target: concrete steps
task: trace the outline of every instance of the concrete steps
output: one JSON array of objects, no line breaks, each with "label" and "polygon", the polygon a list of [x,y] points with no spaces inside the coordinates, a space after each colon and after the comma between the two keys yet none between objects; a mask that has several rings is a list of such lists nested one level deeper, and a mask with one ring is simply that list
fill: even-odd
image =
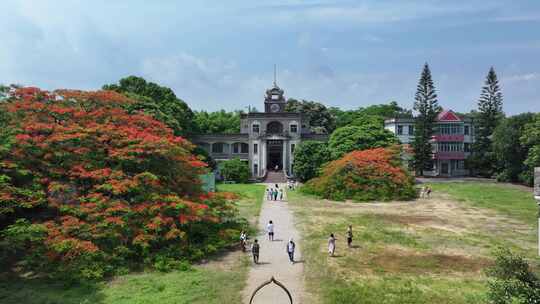
[{"label": "concrete steps", "polygon": [[273,183],[271,184],[278,183],[286,183],[287,181],[287,179],[283,171],[276,172],[274,171],[269,171],[264,181],[266,183]]}]

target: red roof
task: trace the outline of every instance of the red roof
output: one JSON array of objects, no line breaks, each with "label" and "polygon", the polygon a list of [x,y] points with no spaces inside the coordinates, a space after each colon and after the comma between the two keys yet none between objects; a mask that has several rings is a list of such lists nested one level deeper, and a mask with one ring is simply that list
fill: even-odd
[{"label": "red roof", "polygon": [[455,122],[460,121],[462,120],[451,110],[445,110],[438,114],[437,121],[451,121]]}]

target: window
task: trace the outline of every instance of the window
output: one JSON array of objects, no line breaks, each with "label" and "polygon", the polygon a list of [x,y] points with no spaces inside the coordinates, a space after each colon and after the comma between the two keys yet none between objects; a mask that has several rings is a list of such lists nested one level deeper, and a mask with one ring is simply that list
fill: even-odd
[{"label": "window", "polygon": [[464,135],[469,135],[470,132],[469,127],[470,126],[464,126]]},{"label": "window", "polygon": [[297,133],[298,126],[295,124],[291,124],[290,127],[290,132],[293,133]]},{"label": "window", "polygon": [[408,128],[408,133],[409,135],[413,135],[414,133],[414,127],[413,125],[409,125]]},{"label": "window", "polygon": [[254,144],[253,147],[253,152],[254,154],[258,154],[258,144]]},{"label": "window", "polygon": [[216,143],[212,144],[212,153],[224,153],[224,144],[222,143]]},{"label": "window", "polygon": [[267,133],[272,134],[279,134],[283,132],[283,126],[280,122],[276,121],[271,121],[273,122],[268,123],[267,128],[266,126]]},{"label": "window", "polygon": [[234,143],[233,146],[233,152],[234,154],[238,154],[239,152],[239,143]]},{"label": "window", "polygon": [[464,151],[467,152],[471,152],[471,144],[469,143],[464,143]]},{"label": "window", "polygon": [[402,135],[403,133],[403,127],[402,125],[398,125],[397,128],[397,133],[398,135]]},{"label": "window", "polygon": [[254,133],[258,133],[260,132],[260,128],[259,124],[253,124],[252,127],[252,132]]},{"label": "window", "polygon": [[241,147],[240,151],[242,154],[246,154],[249,153],[249,145],[245,143],[241,143],[240,145]]},{"label": "window", "polygon": [[256,176],[258,176],[258,164],[254,164],[253,169],[253,174]]},{"label": "window", "polygon": [[295,149],[295,144],[291,144],[291,154],[293,154]]}]

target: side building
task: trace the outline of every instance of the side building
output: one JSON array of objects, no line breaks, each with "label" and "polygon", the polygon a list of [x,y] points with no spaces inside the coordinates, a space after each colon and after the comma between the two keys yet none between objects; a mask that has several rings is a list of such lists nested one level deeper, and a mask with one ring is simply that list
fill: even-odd
[{"label": "side building", "polygon": [[322,134],[315,134],[310,131],[309,120],[300,113],[285,112],[286,101],[283,90],[274,83],[274,86],[266,91],[264,103],[265,112],[253,112],[241,114],[240,134],[203,134],[191,136],[191,141],[204,149],[218,162],[238,158],[248,163],[254,179],[260,179],[265,177],[269,171],[277,171],[289,176],[295,175],[292,168],[295,147],[303,140],[313,140],[326,141],[329,136]]},{"label": "side building", "polygon": [[[471,154],[474,141],[474,129],[473,120],[469,118],[462,118],[457,115],[451,110],[444,110],[438,116],[436,120],[434,134],[431,140],[433,151],[433,162],[432,169],[423,173],[428,176],[439,176],[443,177],[462,176],[469,175],[469,171],[466,167],[465,161]],[[401,143],[405,145],[407,151],[411,151],[410,146],[414,140],[414,118],[394,118],[385,120],[385,128],[393,133],[397,136]],[[413,156],[407,155],[408,160]]]}]

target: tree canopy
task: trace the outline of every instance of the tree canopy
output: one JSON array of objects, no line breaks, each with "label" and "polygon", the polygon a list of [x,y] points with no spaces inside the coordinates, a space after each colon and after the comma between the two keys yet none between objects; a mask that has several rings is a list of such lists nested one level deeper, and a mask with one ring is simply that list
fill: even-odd
[{"label": "tree canopy", "polygon": [[362,150],[374,148],[385,147],[398,143],[398,141],[394,134],[377,124],[365,124],[361,126],[348,126],[340,128],[334,131],[330,137],[328,144],[328,148],[332,159],[337,159],[341,157],[345,154],[355,150]]},{"label": "tree canopy", "polygon": [[175,135],[181,135],[185,136],[193,133],[193,122],[194,114],[187,104],[176,96],[172,89],[147,81],[143,78],[135,76],[131,76],[120,79],[117,84],[108,84],[103,86],[103,90],[112,90],[124,94],[137,102],[130,105],[128,111],[143,111],[151,115],[155,118],[161,121],[174,130]]},{"label": "tree canopy", "polygon": [[0,211],[1,225],[0,254],[4,256],[8,254],[31,270],[58,276],[69,276],[82,279],[93,279],[139,264],[152,264],[158,260],[197,259],[229,243],[238,226],[232,221],[236,211],[222,198],[203,193],[198,175],[206,170],[206,165],[192,154],[193,145],[183,138],[177,136],[163,123],[142,112],[130,113],[124,109],[129,105],[136,102],[121,94],[111,91],[90,92],[67,90],[59,90],[51,93],[34,88],[17,89],[8,102],[1,105],[2,113],[7,113],[7,127],[14,132],[4,139],[0,153]]},{"label": "tree canopy", "polygon": [[224,110],[215,112],[197,111],[195,113],[194,121],[196,132],[200,134],[232,134],[240,132],[240,119],[241,111],[228,112]]},{"label": "tree canopy", "polygon": [[398,147],[370,149],[361,151],[357,150],[345,155],[341,158],[327,163],[322,169],[320,176],[309,181],[300,190],[329,199],[336,200],[352,199],[357,201],[403,199],[412,199],[417,195],[414,186],[414,180],[402,166]]},{"label": "tree canopy", "polygon": [[367,120],[377,120],[380,125],[384,125],[384,120],[389,118],[402,117],[412,117],[412,112],[399,106],[397,102],[391,101],[390,103],[386,104],[371,105],[367,107],[362,107],[355,110],[345,110],[345,111],[335,107],[330,108],[331,113],[335,119],[337,128],[350,125],[361,125]]},{"label": "tree canopy", "polygon": [[524,113],[503,119],[499,125],[495,129],[493,133],[493,151],[497,162],[496,166],[498,174],[497,179],[501,181],[512,182],[521,182],[527,184],[532,185],[533,181],[532,170],[528,169],[525,163],[529,152],[530,145],[527,143],[521,143],[520,140],[524,135],[526,125],[534,121],[534,114],[530,113]]},{"label": "tree canopy", "polygon": [[441,109],[438,103],[437,96],[430,69],[428,64],[426,63],[423,68],[415,96],[414,109],[418,114],[415,120],[414,135],[414,139],[412,145],[414,151],[413,162],[415,170],[418,174],[423,175],[424,170],[432,168],[432,146],[430,142],[432,137],[436,118]]},{"label": "tree canopy", "polygon": [[335,128],[335,121],[333,116],[330,111],[326,106],[321,103],[313,101],[302,100],[300,101],[292,98],[288,99],[285,107],[285,111],[290,112],[296,112],[301,113],[308,117],[310,127],[312,132],[320,134],[330,134]]},{"label": "tree canopy", "polygon": [[482,89],[482,92],[478,102],[478,111],[475,118],[475,142],[473,146],[473,154],[469,161],[476,173],[487,177],[491,177],[495,171],[496,161],[496,157],[493,151],[492,138],[493,132],[504,116],[502,109],[503,97],[497,76],[493,67],[491,67],[486,77],[485,84]]},{"label": "tree canopy", "polygon": [[319,170],[326,162],[330,161],[330,152],[327,143],[316,141],[303,141],[295,148],[294,155],[293,171],[295,176],[302,181],[306,181],[318,176]]}]

